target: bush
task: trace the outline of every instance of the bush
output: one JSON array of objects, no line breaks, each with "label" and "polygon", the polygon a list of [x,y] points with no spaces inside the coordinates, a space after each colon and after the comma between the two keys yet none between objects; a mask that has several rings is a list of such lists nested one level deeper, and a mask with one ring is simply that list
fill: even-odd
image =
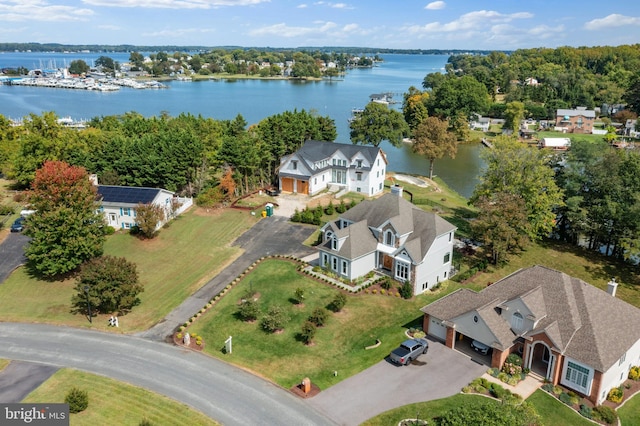
[{"label": "bush", "polygon": [[260,312],[259,306],[257,302],[252,299],[245,299],[241,304],[238,311],[238,314],[243,321],[252,321],[256,320]]},{"label": "bush", "polygon": [[608,424],[613,424],[617,422],[617,414],[613,408],[606,406],[596,406],[592,411],[592,418],[595,420],[599,420],[603,421]]},{"label": "bush", "polygon": [[640,366],[632,366],[629,372],[628,378],[632,380],[636,381],[640,380]]},{"label": "bush", "polygon": [[341,214],[345,212],[346,212],[347,208],[346,204],[345,204],[344,200],[341,200],[339,205],[335,208],[336,211]]},{"label": "bush", "polygon": [[352,199],[349,204],[348,209],[350,209],[356,206],[357,204],[355,200],[356,199]]},{"label": "bush", "polygon": [[140,421],[139,426],[151,426],[154,424],[151,421],[145,418],[144,418]]},{"label": "bush", "polygon": [[328,317],[328,313],[326,309],[322,308],[316,308],[311,314],[308,319],[309,322],[313,323],[316,327],[321,327],[325,324]]},{"label": "bush", "polygon": [[522,358],[516,353],[512,353],[508,355],[505,361],[505,363],[508,363],[513,364],[517,366],[522,366]]},{"label": "bush", "polygon": [[568,393],[564,392],[559,395],[558,399],[565,404],[571,406],[573,405],[572,400],[572,399]]},{"label": "bush", "polygon": [[329,310],[330,309],[334,312],[339,312],[343,309],[345,305],[347,300],[346,296],[342,293],[337,293],[334,298],[331,302],[329,306]]},{"label": "bush", "polygon": [[405,299],[410,299],[413,295],[413,287],[409,281],[407,281],[399,288],[399,292],[401,296]]},{"label": "bush", "polygon": [[296,288],[294,296],[295,296],[296,304],[300,304],[303,303],[304,299],[305,290],[302,288]]},{"label": "bush", "polygon": [[88,392],[75,387],[69,391],[65,397],[65,403],[69,404],[69,409],[70,413],[78,413],[83,411],[87,409],[89,401]]},{"label": "bush", "polygon": [[380,283],[380,287],[381,287],[386,290],[390,290],[392,286],[392,282],[390,278],[389,277],[385,277]]},{"label": "bush", "polygon": [[621,402],[622,402],[623,397],[624,395],[622,387],[618,387],[610,390],[607,396],[607,400],[608,400],[617,404]]},{"label": "bush", "polygon": [[266,315],[262,318],[261,323],[262,329],[268,332],[272,333],[279,330],[283,329],[285,324],[289,319],[285,312],[283,308],[277,305],[273,305],[275,306],[270,307]]},{"label": "bush", "polygon": [[545,383],[541,388],[545,391],[549,393],[553,393],[553,389],[554,387],[552,383]]},{"label": "bush", "polygon": [[331,201],[327,207],[326,206],[325,213],[328,215],[333,215],[335,212],[335,207],[334,207],[332,202]]},{"label": "bush", "polygon": [[304,323],[301,330],[301,337],[303,341],[305,344],[309,344],[313,339],[316,333],[317,328],[315,323],[309,320]]},{"label": "bush", "polygon": [[508,392],[506,389],[499,385],[495,383],[491,383],[488,389],[489,391],[494,397],[502,400],[506,396]]},{"label": "bush", "polygon": [[296,208],[293,215],[291,217],[291,221],[294,222],[298,223],[301,222],[301,215],[300,211]]},{"label": "bush", "polygon": [[586,418],[591,419],[592,417],[592,409],[589,407],[583,404],[580,405],[580,409],[579,411],[582,416]]},{"label": "bush", "polygon": [[11,215],[14,213],[14,208],[8,205],[0,204],[0,216]]}]

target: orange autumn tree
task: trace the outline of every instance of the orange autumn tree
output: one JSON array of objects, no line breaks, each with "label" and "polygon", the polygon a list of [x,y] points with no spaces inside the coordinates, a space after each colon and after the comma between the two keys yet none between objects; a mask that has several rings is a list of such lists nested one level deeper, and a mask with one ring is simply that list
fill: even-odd
[{"label": "orange autumn tree", "polygon": [[104,242],[104,221],[102,215],[98,212],[99,206],[96,189],[91,183],[85,168],[73,166],[61,161],[47,161],[36,171],[29,200],[36,213],[29,217],[25,233],[32,238],[25,251],[30,267],[36,272],[46,277],[60,276],[76,269],[84,262],[102,254]]},{"label": "orange autumn tree", "polygon": [[233,171],[230,167],[225,173],[222,178],[220,182],[220,187],[224,193],[227,200],[232,199],[235,194],[236,189],[236,185],[235,181],[233,177]]}]

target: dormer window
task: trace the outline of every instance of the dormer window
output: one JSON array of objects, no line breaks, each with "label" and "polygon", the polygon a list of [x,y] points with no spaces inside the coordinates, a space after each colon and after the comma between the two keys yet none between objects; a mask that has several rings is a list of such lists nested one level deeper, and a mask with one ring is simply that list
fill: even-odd
[{"label": "dormer window", "polygon": [[358,168],[362,168],[362,160],[356,160],[356,167]]},{"label": "dormer window", "polygon": [[297,162],[298,164],[297,160],[292,160],[291,165],[291,166],[293,170],[297,170]]},{"label": "dormer window", "polygon": [[519,331],[523,329],[523,316],[518,312],[514,312],[511,318],[511,326],[514,331]]},{"label": "dormer window", "polygon": [[332,250],[337,250],[338,248],[338,241],[336,237],[334,235],[331,239],[331,246]]},{"label": "dormer window", "polygon": [[390,230],[386,230],[384,236],[384,241],[385,245],[392,246],[396,245],[395,244],[395,237],[394,233]]}]

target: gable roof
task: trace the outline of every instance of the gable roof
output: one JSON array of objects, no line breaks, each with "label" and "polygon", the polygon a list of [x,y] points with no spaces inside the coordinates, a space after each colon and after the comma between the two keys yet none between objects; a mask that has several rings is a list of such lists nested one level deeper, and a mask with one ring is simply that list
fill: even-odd
[{"label": "gable roof", "polygon": [[376,147],[370,146],[347,144],[343,144],[331,142],[312,140],[308,140],[293,154],[302,160],[309,170],[314,170],[313,165],[315,163],[330,158],[339,152],[349,159],[353,159],[359,153],[366,159],[369,164],[373,164],[381,149]]},{"label": "gable roof", "polygon": [[365,200],[341,215],[340,217],[353,223],[365,221],[369,228],[381,229],[386,222],[390,223],[399,235],[409,235],[403,246],[411,258],[419,261],[423,259],[436,238],[445,233],[453,231],[457,228],[434,213],[426,212],[398,195],[389,193],[375,200]]},{"label": "gable roof", "polygon": [[[337,252],[342,257],[350,259],[355,259],[367,254],[375,251],[377,247],[377,241],[370,231],[365,220],[341,229],[338,228],[336,222],[331,222],[322,229],[331,228],[338,239],[345,239]],[[327,241],[324,245],[325,249],[331,250],[331,241]]]},{"label": "gable roof", "polygon": [[[544,332],[553,342],[555,349],[567,356],[603,372],[608,370],[620,357],[640,339],[640,309],[625,302],[579,279],[558,271],[541,266],[535,266],[513,273],[479,292],[462,288],[422,308],[423,312],[441,320],[452,322],[462,314],[483,308],[488,304],[497,307],[507,301],[519,298],[532,310],[539,321],[534,329],[526,333],[524,337],[531,337]],[[485,321],[490,328],[498,317],[503,324],[491,329],[498,340],[499,346],[510,347],[517,336],[510,329],[506,333],[504,326],[507,322],[495,309],[482,309],[482,314],[493,318]]]},{"label": "gable roof", "polygon": [[137,187],[102,185],[98,185],[97,190],[98,193],[102,202],[106,203],[127,204],[135,205],[139,203],[145,204],[153,202],[162,189],[157,188]]},{"label": "gable roof", "polygon": [[585,108],[578,108],[574,109],[557,109],[556,117],[557,116],[568,116],[570,117],[575,116],[582,116],[586,117],[595,118],[595,111],[593,110],[588,110]]}]

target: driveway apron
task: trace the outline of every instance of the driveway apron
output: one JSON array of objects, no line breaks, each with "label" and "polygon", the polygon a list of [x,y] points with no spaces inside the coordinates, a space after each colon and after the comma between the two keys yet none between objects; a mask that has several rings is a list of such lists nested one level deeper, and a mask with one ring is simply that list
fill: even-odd
[{"label": "driveway apron", "polygon": [[26,262],[26,259],[24,255],[24,249],[30,238],[20,233],[10,233],[4,241],[0,245],[0,285],[9,276],[14,269]]}]

